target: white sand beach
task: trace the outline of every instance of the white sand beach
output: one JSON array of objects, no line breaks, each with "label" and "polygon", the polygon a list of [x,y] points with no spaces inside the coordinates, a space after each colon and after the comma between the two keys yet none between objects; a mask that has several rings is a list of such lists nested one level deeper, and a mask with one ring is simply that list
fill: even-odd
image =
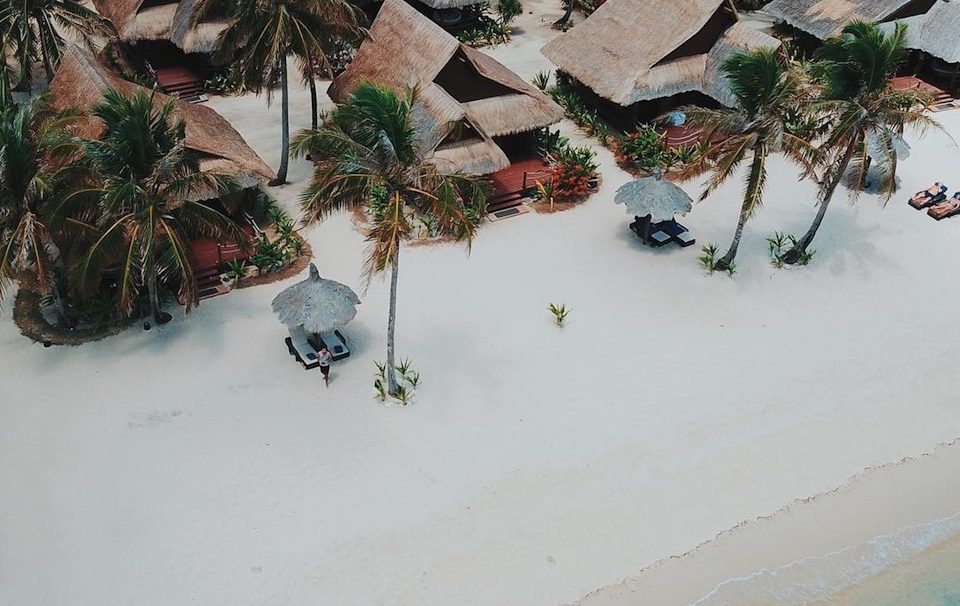
[{"label": "white sand beach", "polygon": [[[334,604],[338,606],[549,606],[571,603],[702,544],[744,521],[770,515],[795,500],[836,489],[864,469],[919,455],[960,437],[956,361],[960,355],[959,219],[937,222],[906,205],[906,196],[938,179],[960,190],[960,150],[942,133],[929,133],[898,169],[903,189],[884,209],[871,193],[854,206],[835,202],[813,247],[818,251],[809,267],[778,271],[768,263],[766,238],[776,231],[800,233],[813,217],[814,186],[778,157],[773,161],[766,204],[746,228],[734,277],[705,275],[696,261],[699,247],[652,250],[638,243],[613,195],[631,177],[616,167],[611,154],[564,122],[561,130],[596,148],[603,177],[601,189],[579,208],[550,215],[529,214],[483,226],[470,254],[456,246],[406,247],[401,256],[397,345],[424,377],[413,404],[389,409],[372,398],[373,363],[384,358],[388,284],[376,279],[364,294],[360,276],[364,243],[345,214],[305,232],[321,274],[352,286],[364,299],[357,318],[345,330],[354,355],[334,367],[329,389],[289,358],[269,302],[288,282],[232,292],[147,333],[137,328],[87,346],[43,348],[20,335],[5,304],[0,323],[0,604],[36,606]],[[210,101],[271,165],[278,163],[280,105],[250,96]],[[699,242],[727,245],[736,223],[741,185],[732,181],[682,220]],[[490,52],[527,78],[547,64],[537,52],[550,30],[538,21],[550,11],[531,1],[514,44]],[[310,174],[308,162],[293,160],[289,185],[269,190],[291,209]],[[545,307],[562,302],[573,308],[567,326],[557,329]],[[309,126],[307,93],[295,92],[294,127]],[[936,115],[950,133],[960,138],[960,110]],[[960,512],[957,493],[936,496],[946,512]],[[643,603],[593,597],[586,606]],[[697,181],[683,185],[694,196],[701,190]],[[708,574],[693,586],[711,589]]]}]

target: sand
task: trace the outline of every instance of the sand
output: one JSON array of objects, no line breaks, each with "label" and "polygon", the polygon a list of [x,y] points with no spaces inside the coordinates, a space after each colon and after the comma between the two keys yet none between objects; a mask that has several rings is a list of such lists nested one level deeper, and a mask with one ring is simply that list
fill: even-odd
[{"label": "sand", "polygon": [[929,548],[938,548],[942,542],[960,541],[960,483],[955,481],[960,462],[960,442],[945,444],[926,455],[868,469],[833,491],[793,502],[771,515],[745,522],[681,556],[658,562],[637,576],[603,588],[577,602],[577,606],[638,606],[652,603],[661,606],[717,606],[723,604],[742,606],[793,605],[852,600],[856,583],[867,581]]},{"label": "sand", "polygon": [[[854,208],[837,202],[820,233],[811,267],[777,271],[767,261],[765,239],[776,230],[800,232],[813,216],[813,184],[797,182],[794,168],[773,159],[768,200],[744,236],[736,277],[706,276],[696,263],[697,248],[652,250],[639,245],[612,193],[630,178],[598,147],[604,182],[599,192],[576,210],[550,215],[530,214],[484,226],[470,255],[456,246],[407,248],[401,257],[398,346],[424,376],[414,405],[387,409],[371,398],[374,361],[384,359],[387,283],[375,280],[364,295],[358,318],[344,331],[355,354],[334,368],[330,389],[323,389],[319,373],[302,371],[288,356],[268,303],[288,282],[231,293],[150,333],[135,329],[83,347],[43,349],[19,335],[4,306],[0,327],[0,603],[22,605],[274,604],[528,606],[569,603],[702,543],[745,520],[771,514],[795,499],[834,489],[865,468],[924,453],[960,436],[954,372],[960,333],[954,303],[960,220],[937,223],[896,199],[885,210],[869,194]],[[322,273],[361,291],[362,239],[344,214],[305,232]],[[279,106],[248,97],[211,101],[272,165],[277,162]],[[906,193],[955,176],[960,153],[945,135],[933,134],[914,149],[899,171]],[[683,220],[700,243],[728,243],[736,221],[741,185],[734,181]],[[493,53],[529,76],[544,62],[535,51],[550,31],[525,14],[526,33]],[[294,161],[289,186],[270,190],[292,209],[310,171],[307,162]],[[545,306],[554,301],[573,308],[566,328],[555,328]],[[308,126],[306,92],[295,92],[294,125]],[[951,132],[960,135],[960,112],[940,115]]]}]

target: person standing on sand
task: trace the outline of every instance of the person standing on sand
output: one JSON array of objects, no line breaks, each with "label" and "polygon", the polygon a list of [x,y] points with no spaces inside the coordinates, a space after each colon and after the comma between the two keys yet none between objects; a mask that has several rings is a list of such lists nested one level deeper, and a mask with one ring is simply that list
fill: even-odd
[{"label": "person standing on sand", "polygon": [[319,350],[318,355],[319,367],[323,376],[325,386],[329,386],[329,376],[332,359],[332,355],[328,349],[324,346]]}]

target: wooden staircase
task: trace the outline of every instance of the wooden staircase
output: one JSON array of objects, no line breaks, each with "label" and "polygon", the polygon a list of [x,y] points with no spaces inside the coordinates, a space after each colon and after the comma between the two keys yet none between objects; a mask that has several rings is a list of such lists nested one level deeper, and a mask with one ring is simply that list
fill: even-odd
[{"label": "wooden staircase", "polygon": [[167,94],[184,101],[195,103],[206,101],[204,82],[203,76],[189,67],[182,66],[159,67],[153,70],[159,87]]},{"label": "wooden staircase", "polygon": [[524,199],[536,188],[536,182],[545,183],[553,178],[552,173],[542,160],[537,158],[515,162],[509,167],[490,176],[491,186],[491,193],[487,207],[488,213],[493,213],[520,205]]}]

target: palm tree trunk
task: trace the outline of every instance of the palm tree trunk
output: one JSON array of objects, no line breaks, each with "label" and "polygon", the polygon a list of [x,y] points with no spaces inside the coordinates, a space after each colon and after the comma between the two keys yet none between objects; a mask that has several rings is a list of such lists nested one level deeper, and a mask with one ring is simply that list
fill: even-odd
[{"label": "palm tree trunk", "polygon": [[41,59],[46,73],[48,85],[52,81],[54,74],[51,58],[49,56],[49,51],[47,45],[47,41],[41,30],[38,34],[41,50]]},{"label": "palm tree trunk", "polygon": [[824,218],[830,203],[844,175],[855,152],[857,145],[856,139],[848,147],[841,160],[841,165],[836,174],[827,185],[816,215],[809,229],[793,248],[784,255],[784,262],[788,264],[796,264],[807,250],[815,237]]},{"label": "palm tree trunk", "polygon": [[311,102],[311,122],[312,130],[317,130],[318,126],[318,118],[319,114],[318,107],[318,97],[316,83],[312,67],[309,72],[308,80]]},{"label": "palm tree trunk", "polygon": [[286,52],[283,52],[280,59],[281,89],[281,103],[282,125],[281,148],[281,160],[277,175],[270,185],[280,185],[286,183],[287,177],[289,158],[290,131],[289,116],[289,97]]},{"label": "palm tree trunk", "polygon": [[147,286],[149,303],[152,317],[157,325],[162,324],[161,313],[157,283],[157,274],[155,262],[152,258],[148,260],[147,273]]},{"label": "palm tree trunk", "polygon": [[386,374],[388,385],[388,390],[391,395],[395,395],[399,390],[399,385],[396,377],[395,358],[395,338],[397,293],[399,262],[399,246],[392,259],[391,266],[390,298],[389,305],[387,335],[387,351]]},{"label": "palm tree trunk", "polygon": [[566,0],[565,12],[562,17],[553,23],[553,26],[559,28],[563,26],[568,23],[572,15],[574,8],[575,0]]},{"label": "palm tree trunk", "polygon": [[723,257],[715,264],[715,269],[721,271],[725,271],[729,270],[733,263],[736,256],[746,221],[746,216],[742,211],[740,217],[733,239],[729,248]]}]

